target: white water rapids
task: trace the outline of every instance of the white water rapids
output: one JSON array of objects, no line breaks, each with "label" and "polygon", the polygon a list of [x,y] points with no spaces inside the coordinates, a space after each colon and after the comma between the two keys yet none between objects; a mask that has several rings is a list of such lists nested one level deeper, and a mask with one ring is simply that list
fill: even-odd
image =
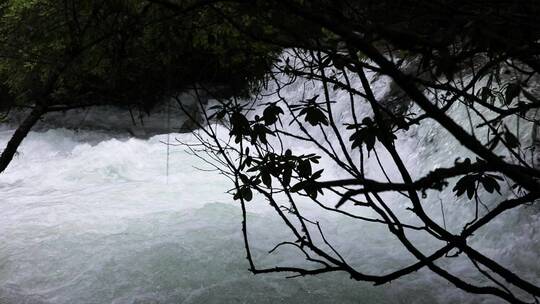
[{"label": "white water rapids", "polygon": [[[202,161],[186,153],[183,147],[170,147],[170,177],[166,178],[166,134],[142,139],[99,131],[74,131],[63,129],[52,129],[45,131],[31,132],[6,172],[0,175],[0,304],[91,303],[441,303],[477,302],[498,303],[494,298],[467,295],[429,272],[423,270],[381,287],[353,281],[344,273],[287,279],[284,274],[254,276],[249,273],[242,240],[240,209],[225,192],[231,185],[223,176],[195,169],[206,167]],[[474,240],[473,244],[500,262],[538,284],[540,269],[538,258],[540,245],[538,208],[530,207],[505,214]],[[320,220],[329,238],[341,252],[362,270],[375,273],[392,269],[392,265],[405,265],[414,260],[389,236],[384,227],[361,225],[349,219],[322,215]],[[399,151],[407,156],[407,164],[416,170],[417,177],[437,166],[451,164],[462,149],[444,132],[434,124],[421,130],[412,130],[398,142]],[[277,262],[297,262],[300,257],[292,252],[268,253],[275,243],[290,238],[280,221],[262,206],[264,201],[255,199],[249,217],[256,262],[263,265],[272,265]],[[471,209],[461,210],[465,203],[457,200],[449,190],[442,197],[454,211],[447,217],[448,223],[469,215]],[[455,273],[468,274],[464,263],[451,261],[446,264]],[[4,146],[14,130],[5,127],[0,133],[0,145]],[[436,196],[426,208],[435,215],[441,210]],[[171,138],[192,141],[191,135],[173,134]],[[420,238],[420,245],[429,247],[431,243]],[[347,112],[336,111],[346,118]]]},{"label": "white water rapids", "polygon": [[[203,166],[196,158],[188,155],[180,148],[171,148],[169,184],[166,183],[165,170],[166,149],[161,141],[166,136],[157,136],[148,140],[111,138],[104,134],[89,132],[79,133],[58,129],[40,133],[31,133],[20,150],[20,154],[1,178],[0,231],[0,303],[274,303],[282,301],[293,303],[335,302],[354,303],[363,298],[375,303],[384,296],[384,290],[366,290],[342,275],[336,275],[302,279],[286,279],[281,276],[254,276],[249,273],[240,232],[240,211],[225,192],[230,184],[217,174],[197,170],[193,166]],[[252,214],[251,219],[264,240],[275,234],[278,221]],[[11,132],[6,130],[0,133],[3,145]],[[258,250],[255,254],[264,258],[265,252]],[[272,237],[283,237],[283,232]]]}]

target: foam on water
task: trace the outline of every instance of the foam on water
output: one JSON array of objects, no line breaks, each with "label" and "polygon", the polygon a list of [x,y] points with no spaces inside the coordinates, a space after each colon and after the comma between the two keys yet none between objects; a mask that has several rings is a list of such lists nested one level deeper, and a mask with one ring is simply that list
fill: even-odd
[{"label": "foam on water", "polygon": [[[203,165],[197,158],[187,155],[182,148],[171,148],[169,182],[166,184],[164,135],[147,140],[110,138],[105,134],[94,132],[80,133],[59,129],[30,134],[10,168],[0,177],[2,198],[0,206],[0,303],[221,303],[225,302],[270,303],[286,300],[297,303],[321,301],[330,303],[338,295],[342,302],[352,303],[365,296],[375,303],[381,296],[375,291],[364,291],[340,276],[328,276],[321,278],[287,280],[280,276],[252,276],[248,271],[240,231],[240,213],[225,193],[229,186],[225,179],[214,173],[196,170],[193,166]],[[264,250],[272,244],[268,238],[284,238],[284,232],[277,229],[278,222],[253,213],[250,217],[257,231],[263,234],[255,254],[265,259]],[[5,130],[0,136],[3,145],[11,132]]]},{"label": "foam on water", "polygon": [[[166,134],[143,140],[96,131],[73,131],[62,129],[51,129],[44,132],[32,132],[24,142],[12,164],[0,177],[0,303],[279,303],[418,303],[495,302],[493,298],[467,295],[427,271],[420,271],[382,288],[352,281],[343,273],[285,280],[284,275],[266,275],[254,276],[249,273],[240,230],[241,218],[239,208],[225,192],[232,186],[225,177],[196,169],[207,167],[203,161],[186,153],[183,147],[171,147],[169,177],[166,176]],[[358,269],[372,273],[383,273],[414,261],[382,225],[360,224],[353,220],[312,210],[335,247]],[[506,213],[476,235],[471,244],[538,285],[540,279],[540,265],[534,262],[540,249],[538,208],[534,206]],[[416,178],[435,168],[451,165],[457,156],[468,156],[467,152],[443,130],[433,122],[403,134],[396,145]],[[290,240],[290,235],[261,199],[256,197],[250,204],[249,224],[255,260],[262,265],[302,263],[299,253],[284,248],[274,255],[266,253],[277,241]],[[443,193],[428,193],[426,210],[440,220],[439,198],[444,200],[450,227],[471,215],[471,208],[463,199],[457,200],[449,188]],[[469,267],[456,258],[443,264],[454,273],[467,276]],[[436,248],[438,243],[421,235],[410,235],[422,248]],[[6,127],[0,133],[0,145],[4,146],[13,130]],[[286,97],[299,99],[301,85],[289,88]],[[339,122],[349,122],[346,104],[334,112],[340,113]],[[323,161],[327,176],[339,176],[342,172],[332,169],[331,163]],[[367,167],[370,177],[379,178],[381,174],[374,162]],[[450,113],[465,122],[464,109],[456,108]],[[172,134],[184,142],[193,142],[192,135]],[[383,94],[387,83],[383,79],[377,85],[377,94]],[[402,216],[406,216],[405,203],[396,196],[394,206],[403,206]],[[311,146],[295,146],[295,152],[313,150]],[[335,92],[332,100],[346,99],[343,93]],[[397,173],[389,169],[390,177],[397,180]],[[484,196],[484,202],[495,201],[494,197]],[[361,108],[359,114],[368,115],[367,108]],[[382,162],[388,157],[381,153]],[[313,93],[321,89],[313,86]],[[524,141],[528,132],[522,132]]]}]

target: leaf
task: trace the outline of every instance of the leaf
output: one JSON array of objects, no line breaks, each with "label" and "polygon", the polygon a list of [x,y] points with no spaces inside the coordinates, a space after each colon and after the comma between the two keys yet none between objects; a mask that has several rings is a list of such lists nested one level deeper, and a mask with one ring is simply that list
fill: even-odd
[{"label": "leaf", "polygon": [[289,167],[288,167],[283,170],[282,178],[283,176],[283,183],[286,187],[287,186],[290,184],[292,173],[292,169]]},{"label": "leaf", "polygon": [[462,195],[466,192],[469,199],[471,199],[474,195],[476,187],[476,176],[474,175],[468,175],[464,176],[459,180],[458,181],[453,189],[454,192],[456,192],[456,196],[458,196],[458,197]]},{"label": "leaf", "polygon": [[314,156],[310,158],[310,161],[316,164],[320,163],[319,162],[319,160],[321,157],[319,156]]},{"label": "leaf", "polygon": [[505,127],[506,129],[504,133],[504,138],[508,146],[512,149],[516,148],[520,146],[520,143],[516,136],[514,135]]},{"label": "leaf", "polygon": [[253,130],[251,134],[251,139],[252,137],[251,143],[255,145],[257,138],[264,144],[268,144],[266,137],[267,134],[274,135],[274,132],[272,131],[262,124],[256,124],[253,126]]},{"label": "leaf", "polygon": [[229,134],[230,135],[235,137],[235,142],[238,143],[242,140],[242,136],[245,136],[250,135],[251,131],[250,125],[248,120],[247,119],[244,115],[237,111],[232,113],[230,121],[232,126],[231,130]]},{"label": "leaf", "polygon": [[304,178],[308,178],[312,173],[312,169],[311,164],[309,160],[303,160],[305,161],[300,161],[297,167],[298,173],[300,177]]},{"label": "leaf", "polygon": [[311,177],[312,180],[315,180],[321,177],[322,173],[325,170],[323,169],[316,171]]},{"label": "leaf", "polygon": [[505,101],[508,106],[519,94],[521,90],[521,87],[516,83],[511,83],[506,87],[505,96]]},{"label": "leaf", "polygon": [[248,184],[249,183],[249,179],[245,174],[241,174],[239,175],[241,180],[244,184]]},{"label": "leaf", "polygon": [[303,109],[300,113],[301,114],[305,114],[304,120],[309,123],[313,126],[316,126],[320,124],[327,125],[325,126],[329,125],[327,118],[323,111],[316,107],[311,106]]},{"label": "leaf", "polygon": [[253,196],[252,190],[248,187],[243,187],[242,196],[246,201],[250,201],[252,200]]},{"label": "leaf", "polygon": [[303,189],[306,182],[307,181],[303,181],[299,182],[294,185],[290,188],[290,191],[293,193],[295,193]]},{"label": "leaf", "polygon": [[467,179],[468,178],[464,177],[459,180],[458,181],[453,189],[454,192],[456,192],[456,196],[460,196],[466,191],[467,185]]},{"label": "leaf", "polygon": [[475,191],[476,190],[473,182],[472,185],[468,185],[467,190],[467,195],[469,199],[472,199],[474,197]]},{"label": "leaf", "polygon": [[261,178],[263,183],[269,188],[271,188],[272,182],[271,176],[266,170],[262,170],[264,171],[261,171]]},{"label": "leaf", "polygon": [[278,106],[274,104],[271,104],[263,110],[263,119],[265,123],[266,126],[271,125],[275,123],[278,119],[280,114],[284,114],[283,110]]},{"label": "leaf", "polygon": [[500,195],[500,186],[496,180],[496,179],[490,176],[486,175],[481,180],[481,182],[483,186],[487,192],[492,193],[495,191],[497,191]]},{"label": "leaf", "polygon": [[376,133],[373,129],[368,127],[364,127],[364,128],[359,129],[354,133],[349,138],[352,143],[351,148],[353,149],[357,147],[360,148],[364,143],[366,146],[366,148],[368,152],[374,149],[375,144],[376,140]]}]

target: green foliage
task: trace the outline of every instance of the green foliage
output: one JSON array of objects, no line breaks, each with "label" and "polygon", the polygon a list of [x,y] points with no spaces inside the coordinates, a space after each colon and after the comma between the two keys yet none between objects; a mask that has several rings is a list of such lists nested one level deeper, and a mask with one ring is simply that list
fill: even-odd
[{"label": "green foliage", "polygon": [[178,11],[145,1],[134,0],[118,1],[95,0],[69,1],[37,0],[32,1],[20,1],[10,0],[0,4],[0,89],[10,94],[12,102],[3,101],[3,109],[13,105],[33,105],[37,99],[48,99],[50,104],[76,105],[81,104],[98,104],[137,105],[147,109],[167,95],[201,85],[211,88],[221,88],[214,93],[220,96],[246,96],[259,85],[279,50],[273,47],[249,40],[209,8],[183,12],[182,8],[190,5],[194,1],[184,1]]}]

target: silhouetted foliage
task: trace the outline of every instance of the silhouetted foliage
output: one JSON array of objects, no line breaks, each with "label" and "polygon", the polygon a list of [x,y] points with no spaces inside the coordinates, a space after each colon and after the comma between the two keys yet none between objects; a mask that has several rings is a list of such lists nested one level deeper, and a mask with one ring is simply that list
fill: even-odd
[{"label": "silhouetted foliage", "polygon": [[[189,89],[207,94],[219,102],[209,109],[201,98],[204,122],[197,120],[199,145],[189,146],[235,184],[231,192],[243,211],[243,233],[250,270],[255,273],[286,272],[301,276],[339,271],[348,273],[355,280],[384,284],[426,268],[468,293],[494,296],[512,303],[538,302],[540,287],[468,244],[473,235],[504,213],[539,202],[538,138],[526,139],[519,132],[524,128],[538,129],[540,53],[540,5],[537,1],[387,0],[266,0],[246,1],[236,0],[28,1],[11,0],[0,5],[0,66],[1,96],[8,95],[1,108],[28,107],[32,110],[1,155],[0,171],[5,169],[23,138],[42,115],[49,111],[100,104],[151,105],[161,98]],[[298,203],[304,200],[348,219],[383,225],[416,260],[391,271],[372,274],[355,267],[332,246],[320,224],[305,217]],[[273,251],[288,244],[301,252],[313,267],[280,266],[259,268],[251,253],[245,204],[263,197],[291,231],[291,239],[277,244]],[[430,127],[436,122],[460,145],[453,166],[430,169],[423,177],[416,177],[395,144],[412,128]],[[425,210],[431,194],[452,190],[458,200],[474,201],[472,220],[463,218],[458,229],[449,229]],[[453,275],[441,262],[454,257],[468,261],[475,278]],[[304,100],[290,100],[284,92],[297,81],[309,81],[317,91],[304,89]],[[437,251],[428,252],[409,235],[416,232],[439,243]],[[389,92],[381,97],[374,93],[374,81],[383,77],[389,79]],[[309,144],[314,150],[312,154],[299,153],[285,145],[285,141]],[[384,176],[381,180],[370,179],[365,164],[375,161]],[[451,112],[458,107],[470,116],[468,125],[461,125]],[[318,163],[323,159],[340,172],[339,177],[328,175]],[[273,99],[265,105],[258,104],[262,87],[268,88]],[[479,195],[487,193],[499,196],[486,208]],[[407,206],[393,204],[386,197],[400,197]],[[336,110],[346,108],[349,115],[338,121]],[[340,92],[349,99],[333,100],[334,92]],[[391,178],[386,172],[393,168],[399,178]],[[369,113],[359,112],[358,107],[369,106]],[[402,217],[404,207],[414,219]],[[226,128],[228,138],[221,137],[220,128]],[[214,89],[226,85],[225,94]],[[450,208],[469,208],[470,203]],[[379,161],[383,153],[390,161]],[[374,216],[363,216],[368,209]]]},{"label": "silhouetted foliage", "polygon": [[[534,21],[540,6],[532,1],[282,1],[257,1],[251,12],[259,22],[272,28],[266,36],[236,21],[242,17],[238,11],[222,11],[228,21],[247,37],[287,48],[270,73],[267,93],[275,99],[262,107],[251,100],[220,100],[219,115],[209,111],[207,117],[218,117],[219,123],[208,119],[197,135],[204,147],[190,146],[194,153],[207,156],[211,163],[234,183],[233,197],[240,201],[244,215],[243,230],[250,268],[254,273],[291,272],[299,276],[338,271],[347,272],[353,279],[384,284],[426,267],[457,287],[470,293],[492,295],[513,303],[535,302],[540,294],[540,288],[482,252],[477,251],[468,242],[482,228],[505,212],[537,203],[540,196],[538,179],[537,138],[523,138],[519,131],[536,129],[538,125],[540,54],[540,25]],[[325,236],[323,227],[314,219],[308,219],[300,206],[306,199],[324,210],[358,221],[384,225],[418,261],[386,273],[370,274],[352,265],[336,250]],[[312,267],[278,266],[260,269],[251,254],[246,213],[247,202],[255,199],[255,192],[267,201],[291,232],[291,240],[285,240],[275,247],[294,246],[312,263]],[[466,152],[453,156],[456,160],[453,167],[433,168],[424,177],[416,177],[396,144],[410,128],[431,127],[432,120],[447,131]],[[474,203],[447,207],[470,210],[472,218],[463,218],[458,227],[448,228],[427,211],[435,193],[451,190],[458,199]],[[449,272],[441,261],[452,258],[468,260],[476,278],[462,277]],[[286,90],[299,81],[309,81],[312,89],[304,89],[304,100],[290,100]],[[439,250],[426,252],[410,236],[417,233],[440,242]],[[390,91],[382,97],[374,94],[373,82],[382,77],[390,78]],[[377,162],[384,177],[383,181],[368,178],[365,167],[369,162]],[[325,175],[324,168],[315,167],[321,157],[341,172],[339,176]],[[314,155],[294,154],[294,142],[312,147]],[[469,118],[469,125],[461,125],[452,112],[461,108]],[[234,143],[218,136],[221,127],[229,128]],[[344,92],[350,101],[332,99],[336,92]],[[486,193],[500,196],[491,202],[481,201]],[[344,103],[348,103],[347,117],[340,116]],[[400,178],[392,178],[386,173],[390,170],[396,170]],[[392,202],[398,197],[408,202],[404,206]],[[282,19],[295,21],[276,22],[275,15],[279,13]],[[367,104],[371,112],[357,112]],[[390,161],[380,162],[382,154],[389,156]],[[412,213],[412,217],[403,215],[404,208]],[[476,155],[475,162],[464,156]],[[375,216],[362,216],[370,210]]]}]

